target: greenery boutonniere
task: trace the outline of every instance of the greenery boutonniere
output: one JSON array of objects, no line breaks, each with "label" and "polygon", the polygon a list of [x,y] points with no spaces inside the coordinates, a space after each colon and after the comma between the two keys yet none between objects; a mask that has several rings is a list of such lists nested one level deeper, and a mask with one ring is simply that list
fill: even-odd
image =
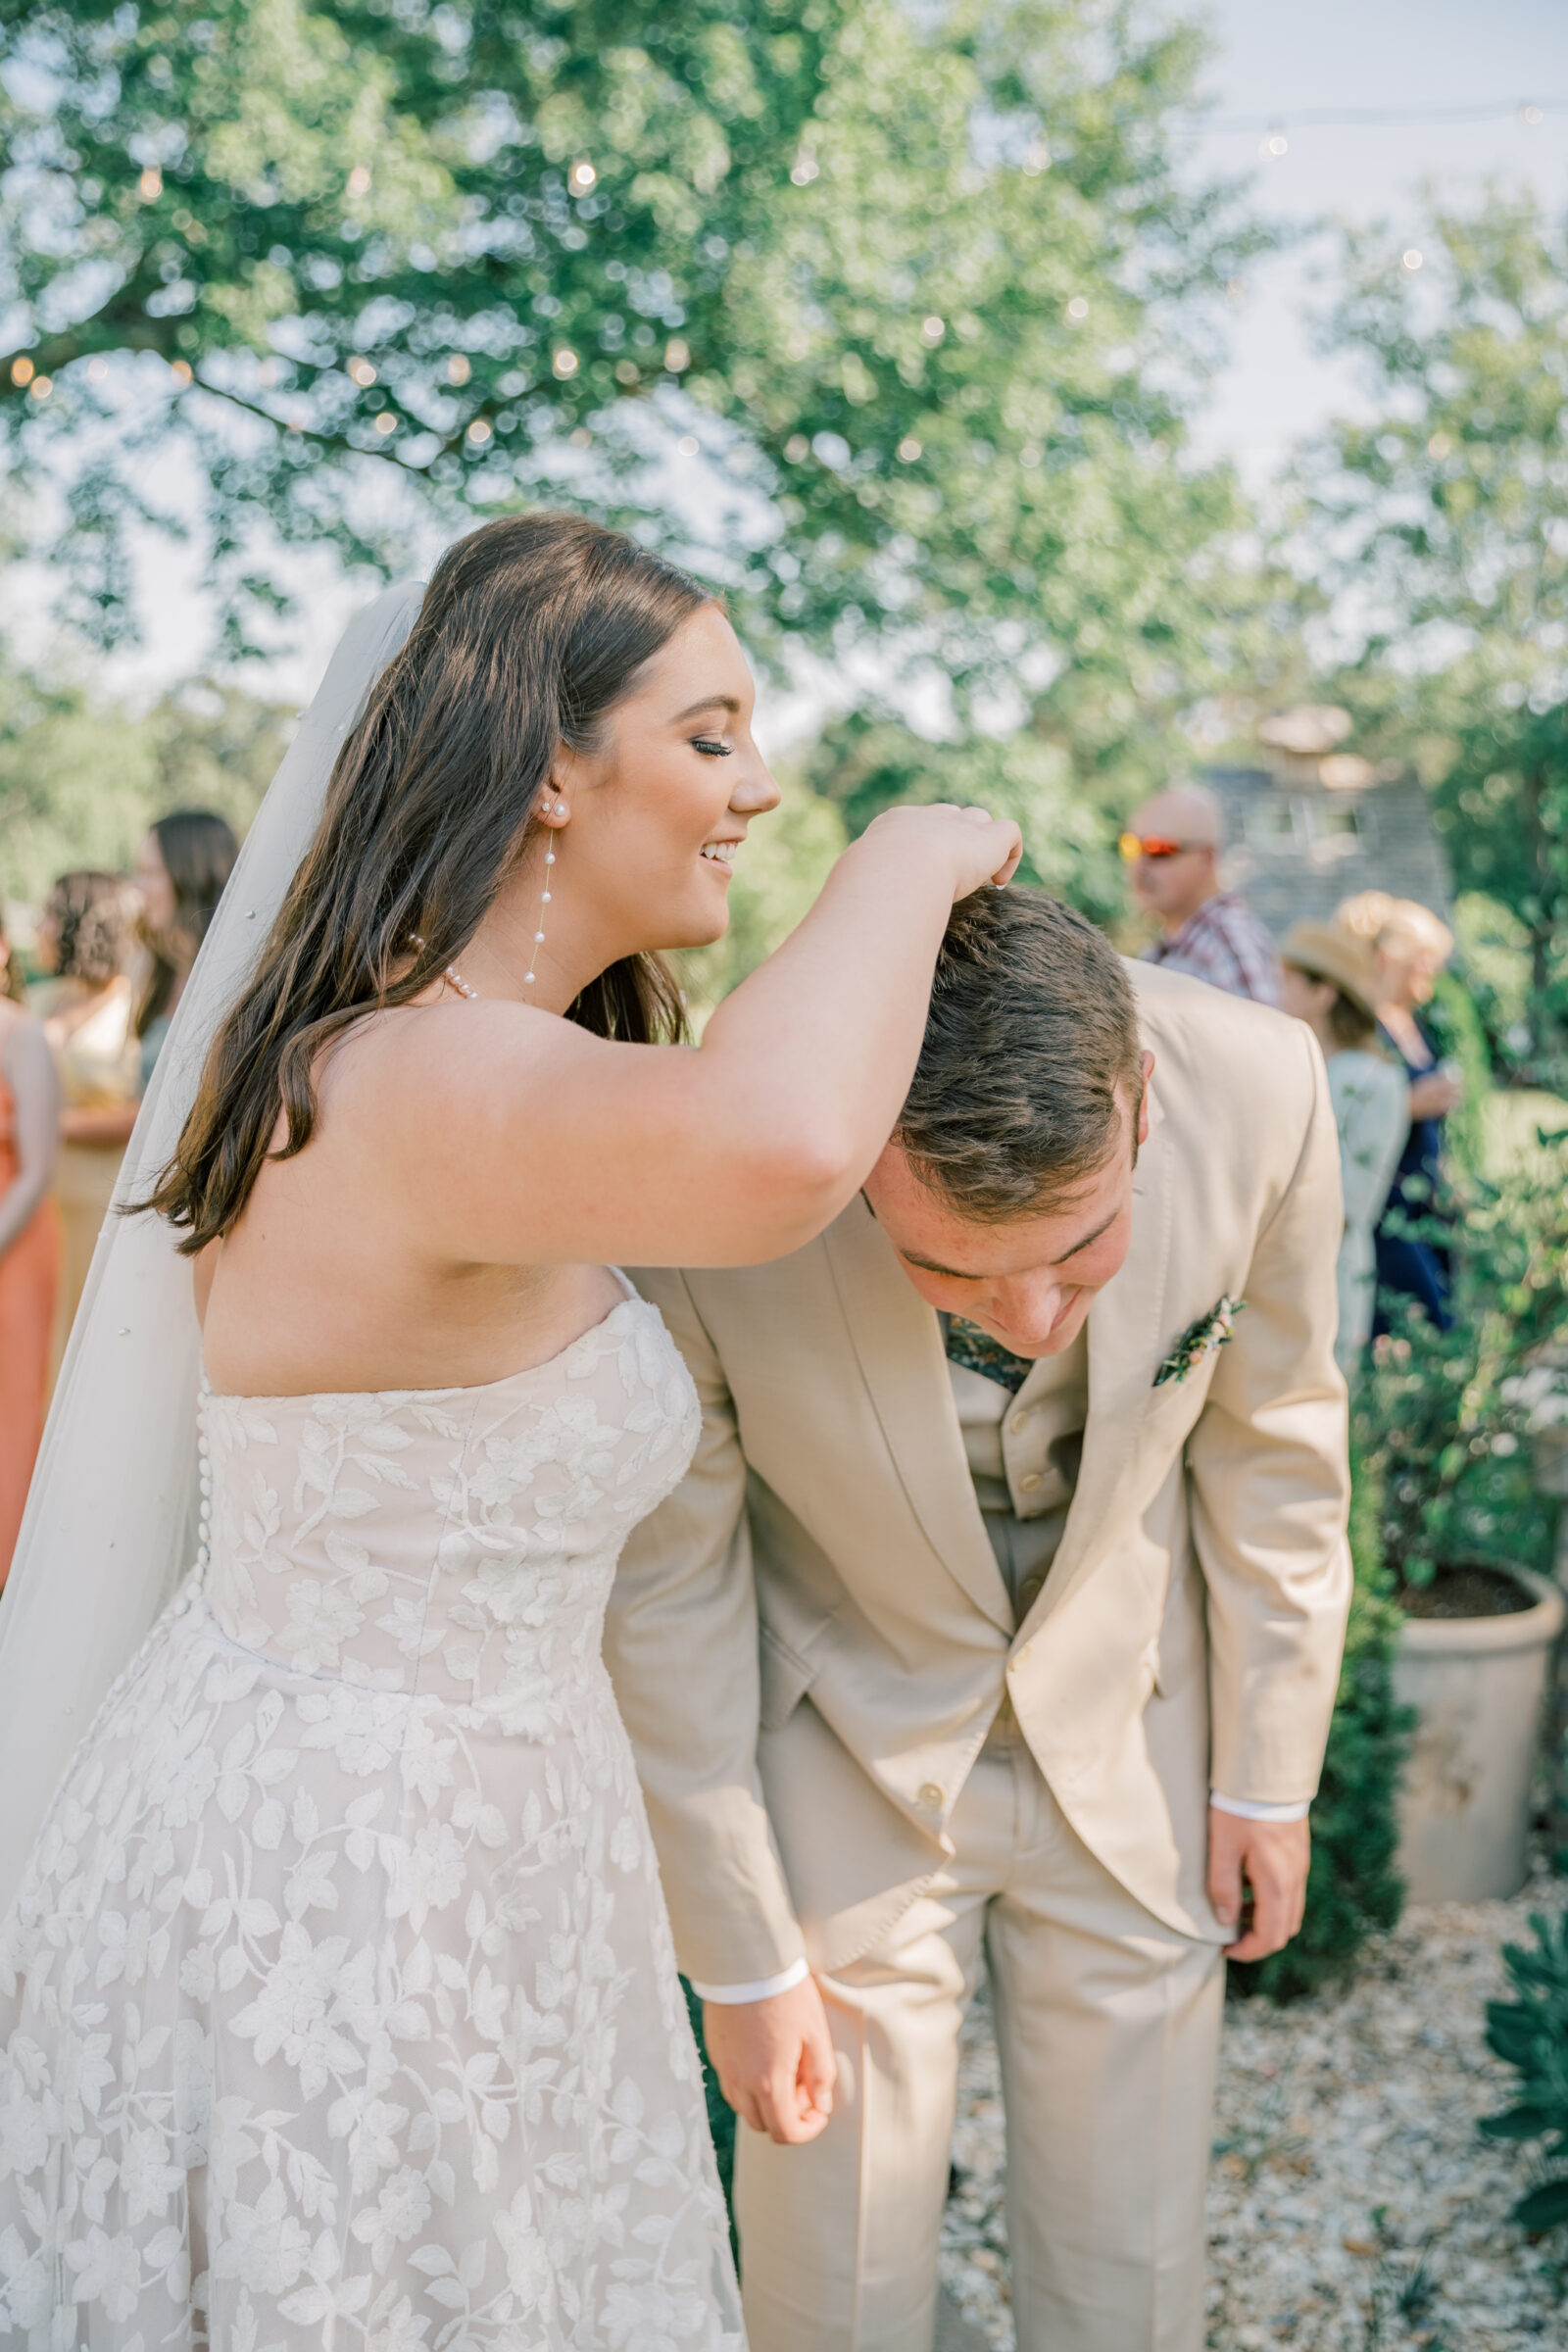
[{"label": "greenery boutonniere", "polygon": [[1221,1298],[1213,1309],[1191,1326],[1161,1362],[1154,1376],[1153,1387],[1184,1381],[1194,1369],[1232,1338],[1236,1316],[1246,1307],[1245,1298],[1226,1296]]}]

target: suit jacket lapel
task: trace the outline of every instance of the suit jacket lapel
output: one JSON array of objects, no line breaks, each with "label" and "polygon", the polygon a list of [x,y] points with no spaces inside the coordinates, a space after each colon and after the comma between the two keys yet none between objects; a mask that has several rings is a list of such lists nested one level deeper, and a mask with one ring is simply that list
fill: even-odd
[{"label": "suit jacket lapel", "polygon": [[1106,1521],[1113,1510],[1153,1396],[1152,1375],[1159,1356],[1173,1211],[1164,1120],[1155,1087],[1151,1094],[1151,1131],[1134,1174],[1132,1237],[1125,1264],[1098,1298],[1088,1317],[1089,1380],[1088,1416],[1078,1480],[1058,1550],[1040,1598],[1027,1621],[1031,1632],[1058,1607],[1097,1555]]},{"label": "suit jacket lapel", "polygon": [[823,1237],[849,1336],[906,1496],[938,1557],[978,1607],[1006,1633],[1013,1629],[1012,1607],[979,1509],[957,1421],[938,1316],[915,1293],[862,1199],[857,1198]]}]

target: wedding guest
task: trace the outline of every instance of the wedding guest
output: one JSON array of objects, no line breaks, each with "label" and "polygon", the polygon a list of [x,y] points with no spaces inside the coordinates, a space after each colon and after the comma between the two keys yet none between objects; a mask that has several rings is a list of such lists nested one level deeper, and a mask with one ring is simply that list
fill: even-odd
[{"label": "wedding guest", "polygon": [[1441,1240],[1428,1234],[1415,1238],[1401,1229],[1418,1221],[1428,1226],[1441,1215],[1445,1118],[1459,1104],[1463,1091],[1455,1073],[1442,1063],[1434,1034],[1420,1015],[1454,946],[1452,934],[1431,908],[1373,890],[1343,902],[1335,919],[1373,947],[1379,1031],[1404,1066],[1409,1082],[1409,1128],[1376,1237],[1378,1289],[1413,1298],[1442,1330],[1451,1324],[1449,1252]]},{"label": "wedding guest", "polygon": [[1140,910],[1157,917],[1161,935],[1144,951],[1144,959],[1191,975],[1234,995],[1275,1006],[1280,1003],[1280,971],[1270,934],[1238,893],[1221,888],[1217,864],[1223,841],[1222,811],[1213,793],[1188,782],[1157,793],[1136,811],[1118,846],[1131,870],[1131,891]]},{"label": "wedding guest", "polygon": [[153,959],[137,1003],[135,1024],[140,1050],[140,1091],[144,1093],[203,939],[238,855],[239,844],[228,822],[209,810],[175,810],[153,823],[137,852],[133,878],[141,900],[141,931]]},{"label": "wedding guest", "polygon": [[1367,943],[1338,925],[1298,921],[1287,935],[1282,948],[1284,1009],[1311,1028],[1324,1052],[1341,1151],[1346,1224],[1337,1262],[1340,1320],[1335,1353],[1348,1382],[1353,1387],[1371,1335],[1376,1299],[1376,1256],[1374,1233],[1409,1130],[1409,1080],[1397,1062],[1377,1051],[1375,957]]},{"label": "wedding guest", "polygon": [[58,1368],[103,1220],[108,1211],[140,1088],[141,1054],[134,1027],[135,993],[129,971],[135,948],[136,893],[123,876],[80,868],[60,876],[45,902],[35,936],[35,958],[50,976],[33,998],[58,1070],[64,1103],[54,1188],[63,1225],[62,1268],[51,1341],[50,1383]]},{"label": "wedding guest", "polygon": [[0,1590],[6,1581],[42,1429],[49,1343],[59,1264],[59,1218],[48,1189],[58,1147],[59,1087],[41,1023],[28,1013],[4,928],[0,922]]}]

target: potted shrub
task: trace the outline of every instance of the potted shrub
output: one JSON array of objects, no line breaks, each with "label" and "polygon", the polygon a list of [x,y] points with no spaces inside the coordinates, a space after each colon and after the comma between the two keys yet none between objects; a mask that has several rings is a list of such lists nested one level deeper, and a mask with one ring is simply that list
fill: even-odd
[{"label": "potted shrub", "polygon": [[1443,1232],[1454,1261],[1454,1321],[1446,1333],[1409,1308],[1378,1343],[1358,1405],[1359,1439],[1381,1494],[1381,1544],[1404,1617],[1396,1657],[1396,1690],[1418,1717],[1401,1801],[1400,1865],[1411,1900],[1472,1899],[1515,1893],[1524,1882],[1532,1786],[1552,1652],[1564,1620],[1563,1594],[1549,1579],[1554,1507],[1537,1489],[1533,1465],[1531,1371],[1568,1342],[1568,1153],[1560,1139],[1543,1139],[1543,1153],[1496,1184],[1467,1177],[1456,1222]]}]

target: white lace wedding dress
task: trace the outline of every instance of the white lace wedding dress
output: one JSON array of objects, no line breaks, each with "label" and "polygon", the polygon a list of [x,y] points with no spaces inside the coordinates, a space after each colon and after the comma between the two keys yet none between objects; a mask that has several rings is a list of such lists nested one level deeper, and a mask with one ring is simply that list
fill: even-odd
[{"label": "white lace wedding dress", "polygon": [[739,2352],[745,2342],[699,2076],[633,1761],[599,1653],[603,1613],[621,1543],[686,1471],[700,1423],[695,1393],[655,1308],[630,1298],[555,1360],[479,1389],[263,1399],[207,1395],[202,1409],[207,1537],[201,1561],[109,1698],[66,1777],[0,1939],[0,2341],[43,2352],[270,2351],[318,2345],[339,2352]]}]

